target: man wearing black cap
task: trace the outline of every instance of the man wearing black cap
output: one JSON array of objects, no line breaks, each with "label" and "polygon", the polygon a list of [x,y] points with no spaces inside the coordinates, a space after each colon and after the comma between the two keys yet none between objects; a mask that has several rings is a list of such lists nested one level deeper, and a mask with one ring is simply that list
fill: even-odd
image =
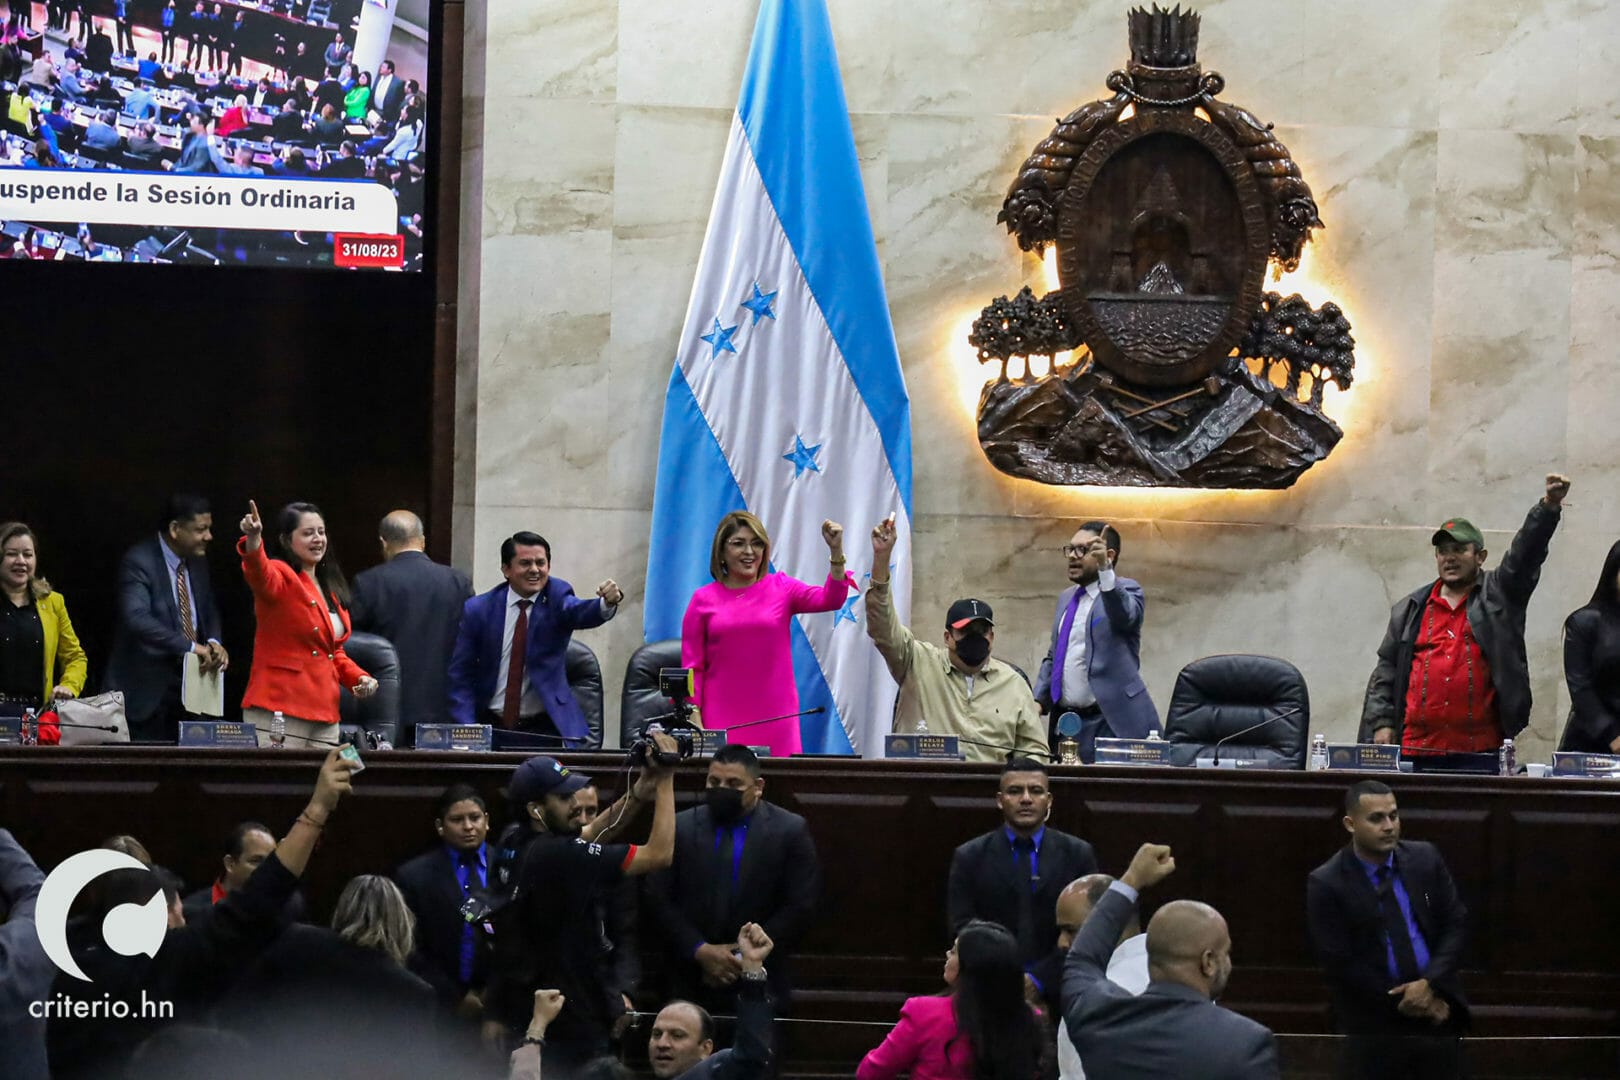
[{"label": "man wearing black cap", "polygon": [[1559,474],[1548,474],[1544,498],[1533,507],[1497,570],[1483,570],[1487,555],[1481,531],[1464,518],[1449,518],[1432,536],[1439,579],[1397,601],[1367,689],[1359,740],[1400,745],[1405,753],[1490,753],[1527,726],[1532,703],[1524,634],[1526,611],[1559,520],[1571,480]]},{"label": "man wearing black cap", "polygon": [[1046,731],[1028,683],[1010,666],[990,656],[995,634],[992,607],[978,599],[961,599],[950,605],[940,645],[921,640],[899,622],[892,605],[888,569],[896,535],[894,523],[887,519],[872,530],[874,564],[867,596],[867,631],[900,687],[893,731],[958,735],[966,760],[996,763],[1006,762],[1010,753],[1046,760],[1049,756]]},{"label": "man wearing black cap", "polygon": [[[582,807],[573,796],[591,781],[549,757],[536,755],[518,767],[508,786],[511,813],[518,819],[503,832],[491,873],[491,892],[506,899],[494,912],[494,958],[484,999],[486,1039],[496,1043],[525,1028],[531,1016],[534,990],[550,987],[564,992],[568,1006],[548,1029],[544,1054],[548,1072],[564,1073],[608,1051],[612,1022],[624,1010],[621,998],[602,980],[599,950],[603,941],[599,899],[625,876],[645,875],[672,864],[675,821],[672,770],[649,764],[627,794],[582,828]],[[639,804],[652,799],[656,807],[647,845],[603,843],[628,824]],[[654,736],[659,749],[673,755],[676,745],[667,735]]]}]

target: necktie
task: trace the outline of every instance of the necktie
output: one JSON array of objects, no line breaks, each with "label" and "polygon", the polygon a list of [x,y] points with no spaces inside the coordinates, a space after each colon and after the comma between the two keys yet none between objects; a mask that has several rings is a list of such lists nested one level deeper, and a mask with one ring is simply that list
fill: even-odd
[{"label": "necktie", "polygon": [[[459,979],[463,985],[469,985],[473,982],[475,954],[475,928],[473,924],[462,921],[462,935],[459,953]],[[474,888],[480,885],[477,870],[477,852],[463,852],[459,857],[461,872],[463,898],[467,897]]]},{"label": "necktie", "polygon": [[188,640],[195,641],[196,635],[188,583],[188,577],[185,563],[181,562],[176,569],[176,583],[180,624],[183,632]]},{"label": "necktie", "polygon": [[1065,611],[1059,630],[1053,653],[1050,689],[1052,703],[1055,708],[1062,700],[1062,680],[1068,648],[1079,604],[1084,590],[1077,587]]},{"label": "necktie", "polygon": [[1035,940],[1033,921],[1033,895],[1035,884],[1033,869],[1035,849],[1032,838],[1016,837],[1013,843],[1015,870],[1014,883],[1019,899],[1018,922],[1016,932],[1022,957],[1028,958],[1038,955],[1040,951]]},{"label": "necktie", "polygon": [[734,891],[733,871],[736,858],[737,831],[734,827],[716,826],[716,856],[714,878],[713,907],[718,935],[710,940],[724,941],[735,938],[737,928],[730,925],[730,913]]},{"label": "necktie", "polygon": [[525,673],[526,648],[528,627],[528,609],[533,602],[525,599],[517,601],[518,613],[513,632],[501,721],[503,729],[514,729],[519,718]]},{"label": "necktie", "polygon": [[1386,865],[1377,871],[1379,908],[1387,937],[1394,954],[1397,978],[1402,983],[1415,981],[1420,975],[1408,925],[1394,890],[1394,872],[1391,866]]}]

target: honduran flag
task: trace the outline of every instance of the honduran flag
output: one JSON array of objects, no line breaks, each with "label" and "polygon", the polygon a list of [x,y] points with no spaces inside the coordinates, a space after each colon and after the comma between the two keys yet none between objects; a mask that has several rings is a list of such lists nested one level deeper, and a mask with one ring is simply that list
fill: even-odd
[{"label": "honduran flag", "polygon": [[910,416],[825,0],[763,0],[665,404],[650,543],[644,631],[648,641],[679,637],[683,613],[693,590],[707,583],[713,530],[724,513],[746,509],[759,516],[771,534],[773,567],[816,585],[827,577],[827,556],[819,525],[828,518],[843,523],[849,568],[860,588],[839,611],[797,617],[791,635],[801,708],[826,707],[801,725],[805,752],[882,755],[882,735],[889,730],[896,687],[865,631],[865,591],[871,571],[870,528],[893,512],[898,533],[891,576],[897,613],[907,619],[910,605],[911,471]]}]

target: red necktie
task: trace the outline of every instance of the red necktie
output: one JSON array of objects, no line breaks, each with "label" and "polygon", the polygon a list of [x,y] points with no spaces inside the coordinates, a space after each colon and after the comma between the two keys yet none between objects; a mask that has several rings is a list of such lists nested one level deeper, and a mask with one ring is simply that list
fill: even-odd
[{"label": "red necktie", "polygon": [[515,727],[520,715],[520,707],[524,684],[528,617],[527,612],[533,601],[524,599],[517,602],[518,613],[513,633],[501,721],[503,729],[511,729]]}]

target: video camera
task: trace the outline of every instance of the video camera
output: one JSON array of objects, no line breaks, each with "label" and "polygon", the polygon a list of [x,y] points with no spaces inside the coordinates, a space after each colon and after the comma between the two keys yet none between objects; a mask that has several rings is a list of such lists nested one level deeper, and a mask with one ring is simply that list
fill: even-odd
[{"label": "video camera", "polygon": [[[699,728],[694,718],[694,707],[690,700],[694,690],[693,671],[688,668],[661,668],[658,677],[658,691],[670,700],[673,713],[650,721],[643,728],[641,735],[629,748],[629,761],[634,766],[644,766],[651,762],[663,767],[671,767],[693,756],[696,751]],[[676,752],[659,750],[650,736],[661,733],[669,735],[676,741]],[[667,725],[659,721],[670,721]]]}]

